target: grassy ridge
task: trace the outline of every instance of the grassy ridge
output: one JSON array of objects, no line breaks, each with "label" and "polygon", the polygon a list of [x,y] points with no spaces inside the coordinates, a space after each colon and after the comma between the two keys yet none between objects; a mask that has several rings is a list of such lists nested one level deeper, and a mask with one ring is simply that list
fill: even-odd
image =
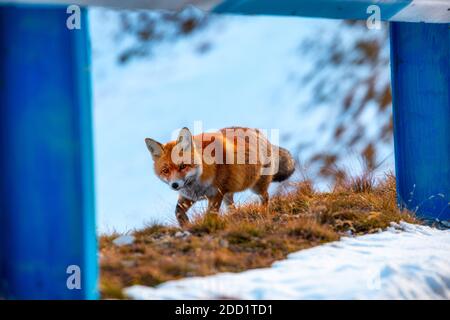
[{"label": "grassy ridge", "polygon": [[254,203],[238,207],[220,216],[210,216],[200,215],[183,231],[178,228],[158,225],[153,225],[133,233],[135,240],[133,244],[119,247],[111,243],[117,235],[104,236],[100,238],[101,290],[103,298],[123,298],[122,288],[136,284],[154,286],[166,281],[185,277],[210,275],[221,272],[238,272],[243,270],[270,266],[275,261],[285,258],[289,253],[339,239],[342,235],[351,234],[356,235],[376,232],[388,226],[391,221],[417,222],[411,214],[399,211],[396,204],[395,179],[392,175],[387,175],[385,179],[377,182],[368,176],[341,182],[331,192],[321,193],[315,191],[309,182],[294,183],[289,192],[273,196],[268,209]]}]

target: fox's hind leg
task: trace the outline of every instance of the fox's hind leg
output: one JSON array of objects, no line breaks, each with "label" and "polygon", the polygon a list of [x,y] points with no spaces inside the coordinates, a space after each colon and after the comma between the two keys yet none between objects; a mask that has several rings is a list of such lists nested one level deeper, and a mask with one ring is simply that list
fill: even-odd
[{"label": "fox's hind leg", "polygon": [[180,194],[176,208],[176,212],[175,212],[177,220],[181,227],[182,227],[188,223],[189,223],[189,219],[186,213],[189,209],[194,203],[195,202],[191,200],[183,197]]},{"label": "fox's hind leg", "polygon": [[225,205],[226,205],[228,210],[233,209],[235,207],[234,204],[234,193],[227,193],[224,197],[223,202],[224,200]]},{"label": "fox's hind leg", "polygon": [[261,176],[254,186],[252,187],[252,191],[258,195],[260,196],[261,202],[264,206],[267,206],[269,201],[269,197],[268,190],[270,184],[272,180],[272,176],[268,175],[263,175],[265,176]]}]

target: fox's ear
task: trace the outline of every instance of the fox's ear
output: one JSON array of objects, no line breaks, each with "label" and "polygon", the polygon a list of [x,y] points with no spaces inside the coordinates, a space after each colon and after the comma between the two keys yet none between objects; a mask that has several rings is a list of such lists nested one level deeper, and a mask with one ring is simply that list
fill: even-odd
[{"label": "fox's ear", "polygon": [[154,159],[161,156],[163,149],[163,145],[160,143],[152,139],[148,138],[146,138],[145,141],[147,147],[151,154],[153,158]]},{"label": "fox's ear", "polygon": [[188,150],[192,147],[193,143],[192,135],[189,129],[185,127],[183,128],[182,128],[178,136],[176,143],[180,145],[183,151],[187,151]]}]

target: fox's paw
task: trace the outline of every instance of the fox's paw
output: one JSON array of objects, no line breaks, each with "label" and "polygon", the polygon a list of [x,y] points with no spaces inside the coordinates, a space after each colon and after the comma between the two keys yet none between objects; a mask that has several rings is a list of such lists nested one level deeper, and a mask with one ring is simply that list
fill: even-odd
[{"label": "fox's paw", "polygon": [[177,212],[176,215],[176,217],[181,228],[185,227],[189,222],[189,219],[186,213],[181,212]]}]

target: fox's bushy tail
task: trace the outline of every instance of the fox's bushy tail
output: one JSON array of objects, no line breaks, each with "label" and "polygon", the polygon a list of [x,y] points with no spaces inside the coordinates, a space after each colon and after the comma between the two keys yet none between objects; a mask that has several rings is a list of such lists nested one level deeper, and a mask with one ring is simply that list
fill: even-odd
[{"label": "fox's bushy tail", "polygon": [[295,169],[295,161],[293,157],[290,152],[286,149],[281,147],[278,147],[279,151],[279,168],[277,173],[273,176],[273,180],[271,181],[277,182],[281,182],[287,179],[294,173]]}]

